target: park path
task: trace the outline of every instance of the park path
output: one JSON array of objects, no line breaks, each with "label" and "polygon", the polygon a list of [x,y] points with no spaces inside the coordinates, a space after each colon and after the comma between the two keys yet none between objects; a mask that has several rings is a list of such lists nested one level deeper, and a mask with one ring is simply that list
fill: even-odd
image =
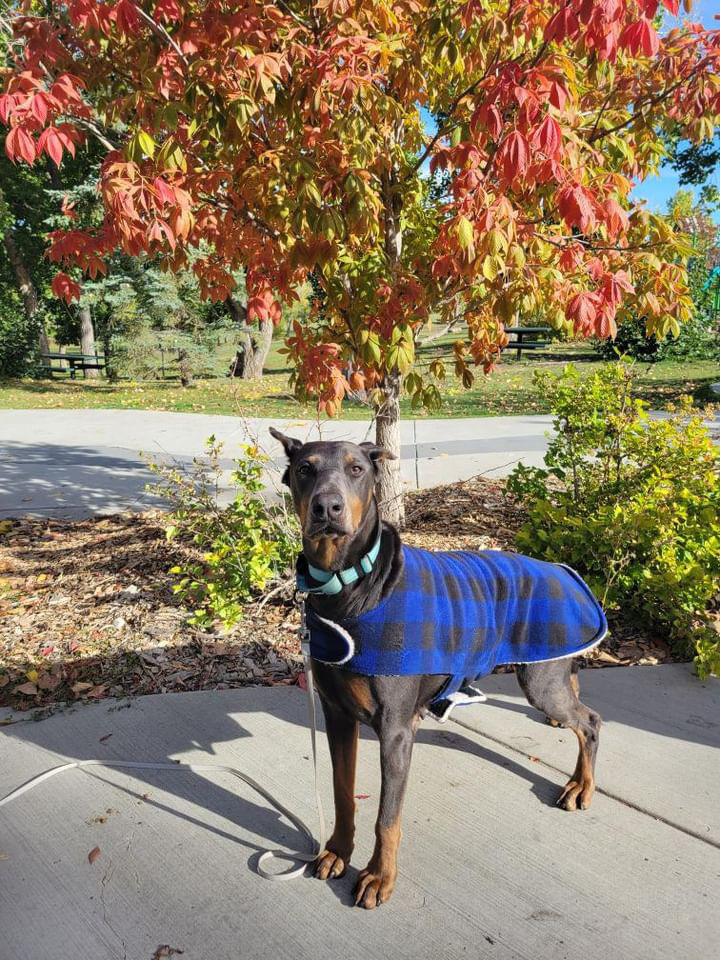
[{"label": "park path", "polygon": [[[82,516],[161,506],[160,502],[144,488],[154,479],[146,464],[146,458],[187,466],[204,451],[206,438],[212,435],[225,443],[226,468],[231,469],[230,458],[239,454],[241,444],[254,441],[272,457],[276,468],[268,477],[269,484],[277,484],[283,457],[280,446],[268,434],[271,423],[300,438],[346,439],[358,442],[371,436],[369,423],[358,421],[317,422],[308,420],[242,419],[238,417],[127,410],[72,410],[0,410],[0,516]],[[408,488],[425,488],[478,475],[500,476],[509,472],[520,461],[528,465],[542,462],[552,418],[530,415],[449,420],[406,420],[401,424],[402,470]]]}]

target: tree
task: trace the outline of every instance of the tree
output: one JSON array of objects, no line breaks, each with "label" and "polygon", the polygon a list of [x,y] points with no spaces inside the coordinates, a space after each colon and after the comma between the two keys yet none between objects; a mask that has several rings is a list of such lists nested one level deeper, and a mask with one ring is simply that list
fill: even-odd
[{"label": "tree", "polygon": [[[246,269],[249,321],[280,320],[279,300],[293,300],[296,288],[311,272],[323,286],[323,306],[294,327],[286,345],[297,371],[297,389],[317,395],[320,409],[336,415],[348,390],[366,389],[376,408],[376,441],[399,453],[399,397],[402,383],[417,405],[437,403],[444,366],[438,360],[425,372],[415,367],[415,339],[428,322],[464,319],[465,335],[455,344],[455,371],[469,385],[477,367],[490,371],[505,342],[504,325],[521,310],[582,335],[613,336],[617,319],[629,306],[647,315],[649,332],[675,332],[692,311],[681,263],[682,242],[662,217],[632,208],[628,195],[634,180],[655,170],[663,154],[662,135],[679,126],[695,143],[710,137],[720,109],[719,34],[690,24],[659,37],[654,25],[658,0],[568,0],[560,6],[543,0],[332,0],[229,3],[219,0],[157,0],[151,3],[70,1],[14,18],[13,67],[0,100],[0,119],[9,125],[5,149],[18,163],[73,154],[84,137],[100,138],[106,151],[100,177],[105,216],[98,229],[57,231],[48,254],[61,264],[101,273],[112,250],[151,255],[171,271],[191,265],[206,297],[224,301],[234,292],[233,271]],[[387,518],[403,519],[399,463],[390,461],[381,470],[378,492]],[[443,190],[430,190],[426,163],[447,175]],[[80,291],[62,274],[57,290],[70,299]],[[442,120],[435,131],[426,130],[423,109]],[[664,0],[664,7],[677,14],[679,0]]]},{"label": "tree", "polygon": [[717,168],[720,163],[720,134],[716,134],[714,139],[709,139],[697,144],[687,144],[678,137],[672,138],[670,154],[666,162],[678,172],[680,184],[703,185]]}]

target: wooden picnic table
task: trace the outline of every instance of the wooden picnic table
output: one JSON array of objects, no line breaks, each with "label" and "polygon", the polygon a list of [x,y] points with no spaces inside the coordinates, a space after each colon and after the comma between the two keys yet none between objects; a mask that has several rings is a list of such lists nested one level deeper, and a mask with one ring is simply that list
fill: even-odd
[{"label": "wooden picnic table", "polygon": [[[96,369],[101,370],[105,369],[105,357],[97,354],[68,353],[56,352],[41,353],[44,371],[52,377],[55,372],[64,372],[67,368],[71,379],[76,379],[76,374],[78,370]],[[61,365],[53,367],[53,361],[67,361],[68,368]]]},{"label": "wooden picnic table", "polygon": [[545,326],[535,326],[531,327],[508,327],[504,330],[508,335],[512,334],[516,337],[510,341],[505,349],[516,349],[516,358],[520,360],[522,350],[532,350],[545,348],[550,345],[550,339],[538,340],[525,340],[524,337],[528,335],[538,336],[539,335],[547,337],[552,332],[552,328]]}]

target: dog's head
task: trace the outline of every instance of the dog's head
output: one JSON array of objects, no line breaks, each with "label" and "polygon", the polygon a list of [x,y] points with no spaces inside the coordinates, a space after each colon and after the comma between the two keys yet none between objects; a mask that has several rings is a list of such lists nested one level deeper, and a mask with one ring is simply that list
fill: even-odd
[{"label": "dog's head", "polygon": [[288,458],[288,465],[282,479],[291,490],[296,511],[300,520],[305,554],[314,565],[327,570],[337,570],[342,568],[355,540],[372,532],[366,528],[377,521],[377,508],[374,502],[374,488],[379,463],[384,459],[395,459],[393,454],[371,443],[354,444],[349,442],[320,441],[305,443],[283,434],[274,428],[270,428],[271,435],[281,443]]}]

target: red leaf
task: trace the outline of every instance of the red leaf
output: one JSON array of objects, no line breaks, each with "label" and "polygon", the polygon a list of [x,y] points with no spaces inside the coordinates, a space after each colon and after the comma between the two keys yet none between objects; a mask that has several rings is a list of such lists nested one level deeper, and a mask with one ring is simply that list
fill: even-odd
[{"label": "red leaf", "polygon": [[596,294],[585,292],[575,296],[568,304],[566,310],[566,314],[574,323],[576,331],[587,334],[593,333],[595,321],[597,314],[597,306],[598,298]]},{"label": "red leaf", "polygon": [[169,23],[181,19],[181,10],[177,0],[158,0],[155,5],[154,12],[155,18]]},{"label": "red leaf", "polygon": [[20,127],[14,127],[9,132],[6,137],[5,145],[6,153],[11,160],[15,161],[19,157],[31,166],[36,157],[36,145],[34,140],[25,130]]},{"label": "red leaf", "polygon": [[654,56],[659,50],[659,38],[654,28],[648,19],[643,19],[628,25],[623,31],[619,39],[619,44],[635,55],[642,53],[646,56]]},{"label": "red leaf", "polygon": [[367,794],[357,794],[356,796],[355,794],[355,799],[359,799],[362,800],[367,799],[371,796]]},{"label": "red leaf", "polygon": [[62,299],[67,303],[79,299],[81,292],[80,286],[67,275],[63,273],[57,273],[52,281],[51,287],[54,295],[60,299]]},{"label": "red leaf", "polygon": [[574,11],[570,9],[568,4],[564,3],[560,10],[555,14],[545,27],[544,36],[545,41],[549,42],[553,40],[561,41],[567,37],[576,33],[579,27],[579,23],[576,15]]},{"label": "red leaf", "polygon": [[2,94],[0,97],[0,119],[7,126],[11,112],[15,106],[15,96],[8,94]]},{"label": "red leaf", "polygon": [[559,153],[560,145],[562,141],[562,133],[559,125],[550,114],[547,114],[542,124],[538,127],[533,136],[533,143],[549,158],[555,157]]},{"label": "red leaf", "polygon": [[63,145],[57,130],[54,126],[50,126],[41,133],[37,145],[39,154],[43,149],[54,162],[59,168],[62,160]]},{"label": "red leaf", "polygon": [[136,5],[130,0],[121,0],[117,4],[114,11],[115,17],[119,32],[123,35],[127,36],[133,33],[138,29],[140,22],[140,18],[137,12]]},{"label": "red leaf", "polygon": [[559,110],[563,109],[568,97],[568,93],[565,87],[557,81],[553,81],[550,90],[550,96],[549,94],[550,103]]},{"label": "red leaf", "polygon": [[563,187],[557,194],[558,209],[563,218],[570,227],[576,226],[584,233],[593,229],[596,224],[596,219],[594,207],[594,199],[589,191],[581,185]]},{"label": "red leaf", "polygon": [[30,111],[43,127],[47,118],[48,109],[47,98],[43,92],[40,92],[32,98],[30,106]]},{"label": "red leaf", "polygon": [[101,853],[99,846],[95,846],[88,854],[88,861],[91,865],[97,860]]},{"label": "red leaf", "polygon": [[527,140],[523,134],[518,131],[513,131],[503,142],[498,152],[498,159],[502,166],[507,180],[511,181],[523,177],[528,168],[530,151]]},{"label": "red leaf", "polygon": [[603,218],[607,227],[609,234],[612,240],[621,233],[626,232],[629,226],[629,219],[627,213],[614,198],[608,198],[603,205]]}]

